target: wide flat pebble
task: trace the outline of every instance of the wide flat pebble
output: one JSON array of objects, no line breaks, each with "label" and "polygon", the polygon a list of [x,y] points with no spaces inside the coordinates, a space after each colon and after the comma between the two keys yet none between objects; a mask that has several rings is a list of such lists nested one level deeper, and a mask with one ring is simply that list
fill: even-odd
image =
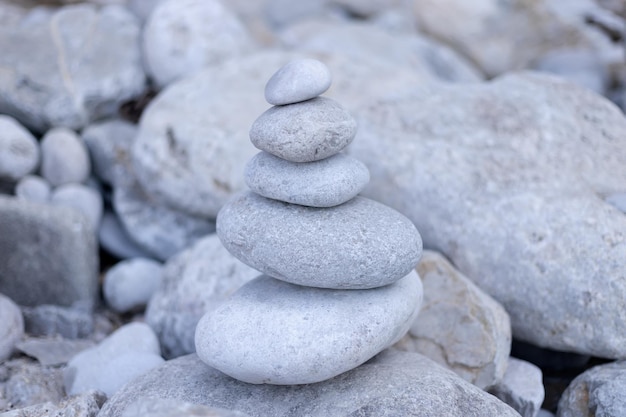
[{"label": "wide flat pebble", "polygon": [[315,98],[325,92],[330,87],[332,79],[331,72],[325,64],[315,59],[305,58],[291,61],[279,69],[268,81],[265,88],[265,97],[268,103],[275,105],[283,105],[296,103]]},{"label": "wide flat pebble", "polygon": [[25,200],[38,203],[45,203],[49,201],[51,193],[51,188],[49,183],[44,179],[35,175],[26,175],[17,182],[14,192],[16,197]]},{"label": "wide flat pebble", "polygon": [[265,197],[295,204],[316,207],[331,207],[344,203],[357,195],[369,183],[369,172],[366,166],[356,159],[341,153],[319,161],[304,163],[291,162],[277,157],[265,152],[261,152],[253,157],[245,167],[245,182],[251,190]]},{"label": "wide flat pebble", "polygon": [[86,181],[89,175],[91,167],[88,151],[80,137],[72,130],[65,128],[54,128],[47,132],[41,140],[41,174],[52,186],[57,186],[69,183],[81,183]]},{"label": "wide flat pebble", "polygon": [[22,314],[19,307],[9,298],[0,293],[0,363],[10,357],[16,345],[24,335],[24,322]]},{"label": "wide flat pebble", "polygon": [[313,208],[271,200],[248,191],[239,194],[225,205],[217,218],[217,233],[225,247],[236,257],[245,263],[266,274],[279,279],[297,284],[317,287],[347,289],[374,288],[394,282],[408,274],[418,263],[422,250],[422,242],[418,231],[408,219],[396,211],[375,201],[358,196],[341,205],[330,208]]},{"label": "wide flat pebble", "polygon": [[328,379],[354,368],[397,341],[406,333],[417,313],[421,303],[422,286],[417,273],[413,272],[392,285],[368,290],[329,290],[290,284],[267,276],[261,276],[245,285],[226,301],[203,317],[198,324],[195,338],[196,352],[203,362],[239,380],[256,384],[275,384],[282,385],[314,383]]},{"label": "wide flat pebble", "polygon": [[0,178],[11,180],[15,181],[32,172],[36,169],[39,162],[40,152],[37,141],[31,133],[10,116],[0,115]]},{"label": "wide flat pebble", "polygon": [[108,306],[118,312],[126,312],[144,307],[159,286],[162,280],[162,265],[154,260],[142,258],[135,258],[120,262],[107,271],[104,278],[103,289],[103,294]]},{"label": "wide flat pebble", "polygon": [[100,193],[85,185],[81,184],[70,183],[57,187],[52,193],[50,199],[50,203],[57,205],[69,207],[78,211],[84,215],[88,219],[94,230],[98,230],[102,216],[103,210],[103,201]]},{"label": "wide flat pebble", "polygon": [[353,117],[337,102],[331,99],[323,97],[319,97],[304,102],[283,106],[275,106],[269,109],[256,119],[250,130],[250,138],[254,146],[281,158],[294,162],[309,162],[323,159],[338,153],[352,141],[356,133],[357,125]]}]

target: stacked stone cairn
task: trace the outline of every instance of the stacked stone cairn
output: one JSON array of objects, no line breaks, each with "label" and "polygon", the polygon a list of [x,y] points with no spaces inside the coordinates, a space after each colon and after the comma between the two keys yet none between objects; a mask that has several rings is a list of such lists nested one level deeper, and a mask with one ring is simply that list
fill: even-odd
[{"label": "stacked stone cairn", "polygon": [[331,86],[330,70],[322,63],[309,58],[289,62],[270,78],[265,91],[266,100],[273,105],[254,122],[250,132],[252,143],[262,151],[251,159],[245,168],[245,180],[250,189],[235,196],[221,210],[217,219],[217,233],[225,247],[237,258],[264,273],[242,287],[200,320],[195,337],[197,354],[203,362],[239,380],[251,383],[287,385],[320,382],[355,368],[402,338],[414,320],[422,301],[422,285],[415,269],[422,252],[421,237],[413,224],[398,212],[377,202],[357,195],[369,182],[369,172],[363,163],[341,152],[353,139],[357,130],[356,122],[340,104],[321,95]]}]

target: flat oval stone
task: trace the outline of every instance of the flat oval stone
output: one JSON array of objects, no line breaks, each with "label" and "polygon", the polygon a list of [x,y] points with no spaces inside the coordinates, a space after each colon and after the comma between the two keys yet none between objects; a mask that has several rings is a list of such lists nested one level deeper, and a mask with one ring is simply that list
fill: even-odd
[{"label": "flat oval stone", "polygon": [[203,316],[196,329],[195,341],[197,354],[202,361],[228,375],[248,383],[285,385],[314,383],[326,380],[356,367],[391,345],[405,334],[417,314],[422,298],[421,282],[416,272],[411,273],[392,285],[369,290],[334,290],[314,288],[291,284],[263,275],[246,284],[216,309]]},{"label": "flat oval stone", "polygon": [[318,97],[308,101],[282,106],[275,106],[269,109],[259,116],[252,125],[250,132],[250,138],[254,146],[281,158],[294,162],[310,162],[326,158],[338,153],[352,141],[356,133],[357,125],[353,117],[337,102],[331,99],[323,97]]},{"label": "flat oval stone", "polygon": [[369,182],[369,171],[365,165],[357,159],[341,153],[319,161],[300,163],[287,161],[265,152],[260,152],[247,163],[245,170],[245,182],[251,190],[265,197],[295,204],[316,207],[332,207],[343,203],[355,197]]},{"label": "flat oval stone", "polygon": [[422,242],[418,230],[406,217],[391,208],[372,200],[358,196],[343,204],[329,208],[317,208],[285,203],[263,197],[253,192],[245,192],[237,195],[224,206],[217,217],[217,232],[220,239],[229,252],[246,264],[270,276],[292,283],[314,287],[344,289],[359,289],[380,287],[394,282],[406,275],[418,264],[422,251]]},{"label": "flat oval stone", "polygon": [[291,61],[279,69],[269,80],[265,88],[265,97],[268,103],[275,105],[286,105],[300,102],[314,98],[322,94],[327,91],[331,84],[332,78],[330,71],[326,65],[318,60],[305,58]]}]

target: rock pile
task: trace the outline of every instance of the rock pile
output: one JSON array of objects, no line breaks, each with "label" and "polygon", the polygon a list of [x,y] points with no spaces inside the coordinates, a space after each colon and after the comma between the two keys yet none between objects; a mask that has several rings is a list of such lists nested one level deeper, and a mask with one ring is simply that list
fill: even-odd
[{"label": "rock pile", "polygon": [[195,341],[197,353],[203,362],[233,377],[249,383],[304,384],[326,380],[356,367],[399,340],[408,330],[421,304],[423,287],[414,269],[422,253],[421,238],[413,223],[393,209],[357,195],[369,181],[369,171],[361,162],[340,152],[354,139],[357,126],[353,118],[336,101],[318,96],[329,88],[331,79],[329,70],[319,61],[304,59],[290,62],[271,77],[266,87],[266,100],[274,105],[254,122],[250,132],[252,143],[261,150],[246,166],[245,179],[251,190],[236,195],[220,211],[217,221],[217,233],[225,247],[237,258],[265,274],[246,284],[225,302],[202,318],[197,327]]}]

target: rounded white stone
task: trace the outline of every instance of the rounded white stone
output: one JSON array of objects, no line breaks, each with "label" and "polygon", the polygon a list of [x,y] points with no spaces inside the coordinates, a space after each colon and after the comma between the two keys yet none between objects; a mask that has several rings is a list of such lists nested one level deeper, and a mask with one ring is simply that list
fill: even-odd
[{"label": "rounded white stone", "polygon": [[142,258],[136,258],[123,261],[118,263],[105,273],[103,288],[104,297],[108,305],[116,312],[127,312],[139,308],[144,307],[158,288],[162,280],[162,265],[154,260]]},{"label": "rounded white stone", "polygon": [[250,138],[254,146],[281,158],[294,162],[309,162],[323,159],[338,153],[352,141],[357,131],[357,124],[353,117],[337,102],[331,99],[323,97],[319,97],[303,102],[289,105],[272,107],[259,116],[252,125],[250,132]]},{"label": "rounded white stone", "polygon": [[98,230],[102,216],[103,210],[103,203],[102,196],[94,189],[82,184],[66,184],[55,189],[50,198],[50,203],[57,205],[65,206],[73,208],[84,214],[88,219],[94,230]]},{"label": "rounded white stone", "polygon": [[327,91],[331,84],[332,78],[329,68],[323,63],[315,59],[304,58],[291,61],[279,69],[269,80],[265,88],[265,97],[268,103],[275,105],[283,105],[297,103],[317,97]]},{"label": "rounded white stone", "polygon": [[291,283],[322,288],[353,289],[375,288],[395,282],[415,268],[422,254],[422,242],[418,231],[406,217],[391,208],[374,201],[358,196],[343,204],[329,208],[317,208],[285,203],[260,196],[252,192],[243,192],[229,201],[219,213],[217,221],[217,233],[225,247],[236,257],[250,266],[268,275]]},{"label": "rounded white stone", "polygon": [[89,175],[91,166],[88,152],[83,142],[74,131],[64,128],[53,128],[45,134],[41,141],[41,150],[42,156],[41,175],[53,186],[57,186],[69,183],[81,183],[86,181]]},{"label": "rounded white stone", "polygon": [[34,202],[45,203],[49,201],[51,192],[51,186],[42,178],[35,175],[27,175],[20,179],[15,188],[15,194],[18,198]]},{"label": "rounded white stone", "polygon": [[370,290],[334,290],[314,288],[291,284],[263,275],[246,284],[229,299],[201,319],[197,327],[195,341],[197,354],[203,362],[233,377],[248,383],[288,385],[319,382],[333,377],[356,367],[394,343],[405,334],[417,314],[422,298],[422,287],[417,272],[413,272],[392,285]]},{"label": "rounded white stone", "polygon": [[272,155],[266,152],[260,152],[249,161],[245,169],[245,177],[246,183],[251,190],[265,197],[295,204],[316,207],[332,207],[343,203],[355,197],[369,182],[369,172],[366,166],[356,159],[341,153],[319,161],[300,163],[290,162]]},{"label": "rounded white stone", "polygon": [[39,162],[40,152],[38,144],[33,135],[13,118],[5,115],[0,115],[0,178],[5,178],[11,180],[17,180],[34,171]]}]

